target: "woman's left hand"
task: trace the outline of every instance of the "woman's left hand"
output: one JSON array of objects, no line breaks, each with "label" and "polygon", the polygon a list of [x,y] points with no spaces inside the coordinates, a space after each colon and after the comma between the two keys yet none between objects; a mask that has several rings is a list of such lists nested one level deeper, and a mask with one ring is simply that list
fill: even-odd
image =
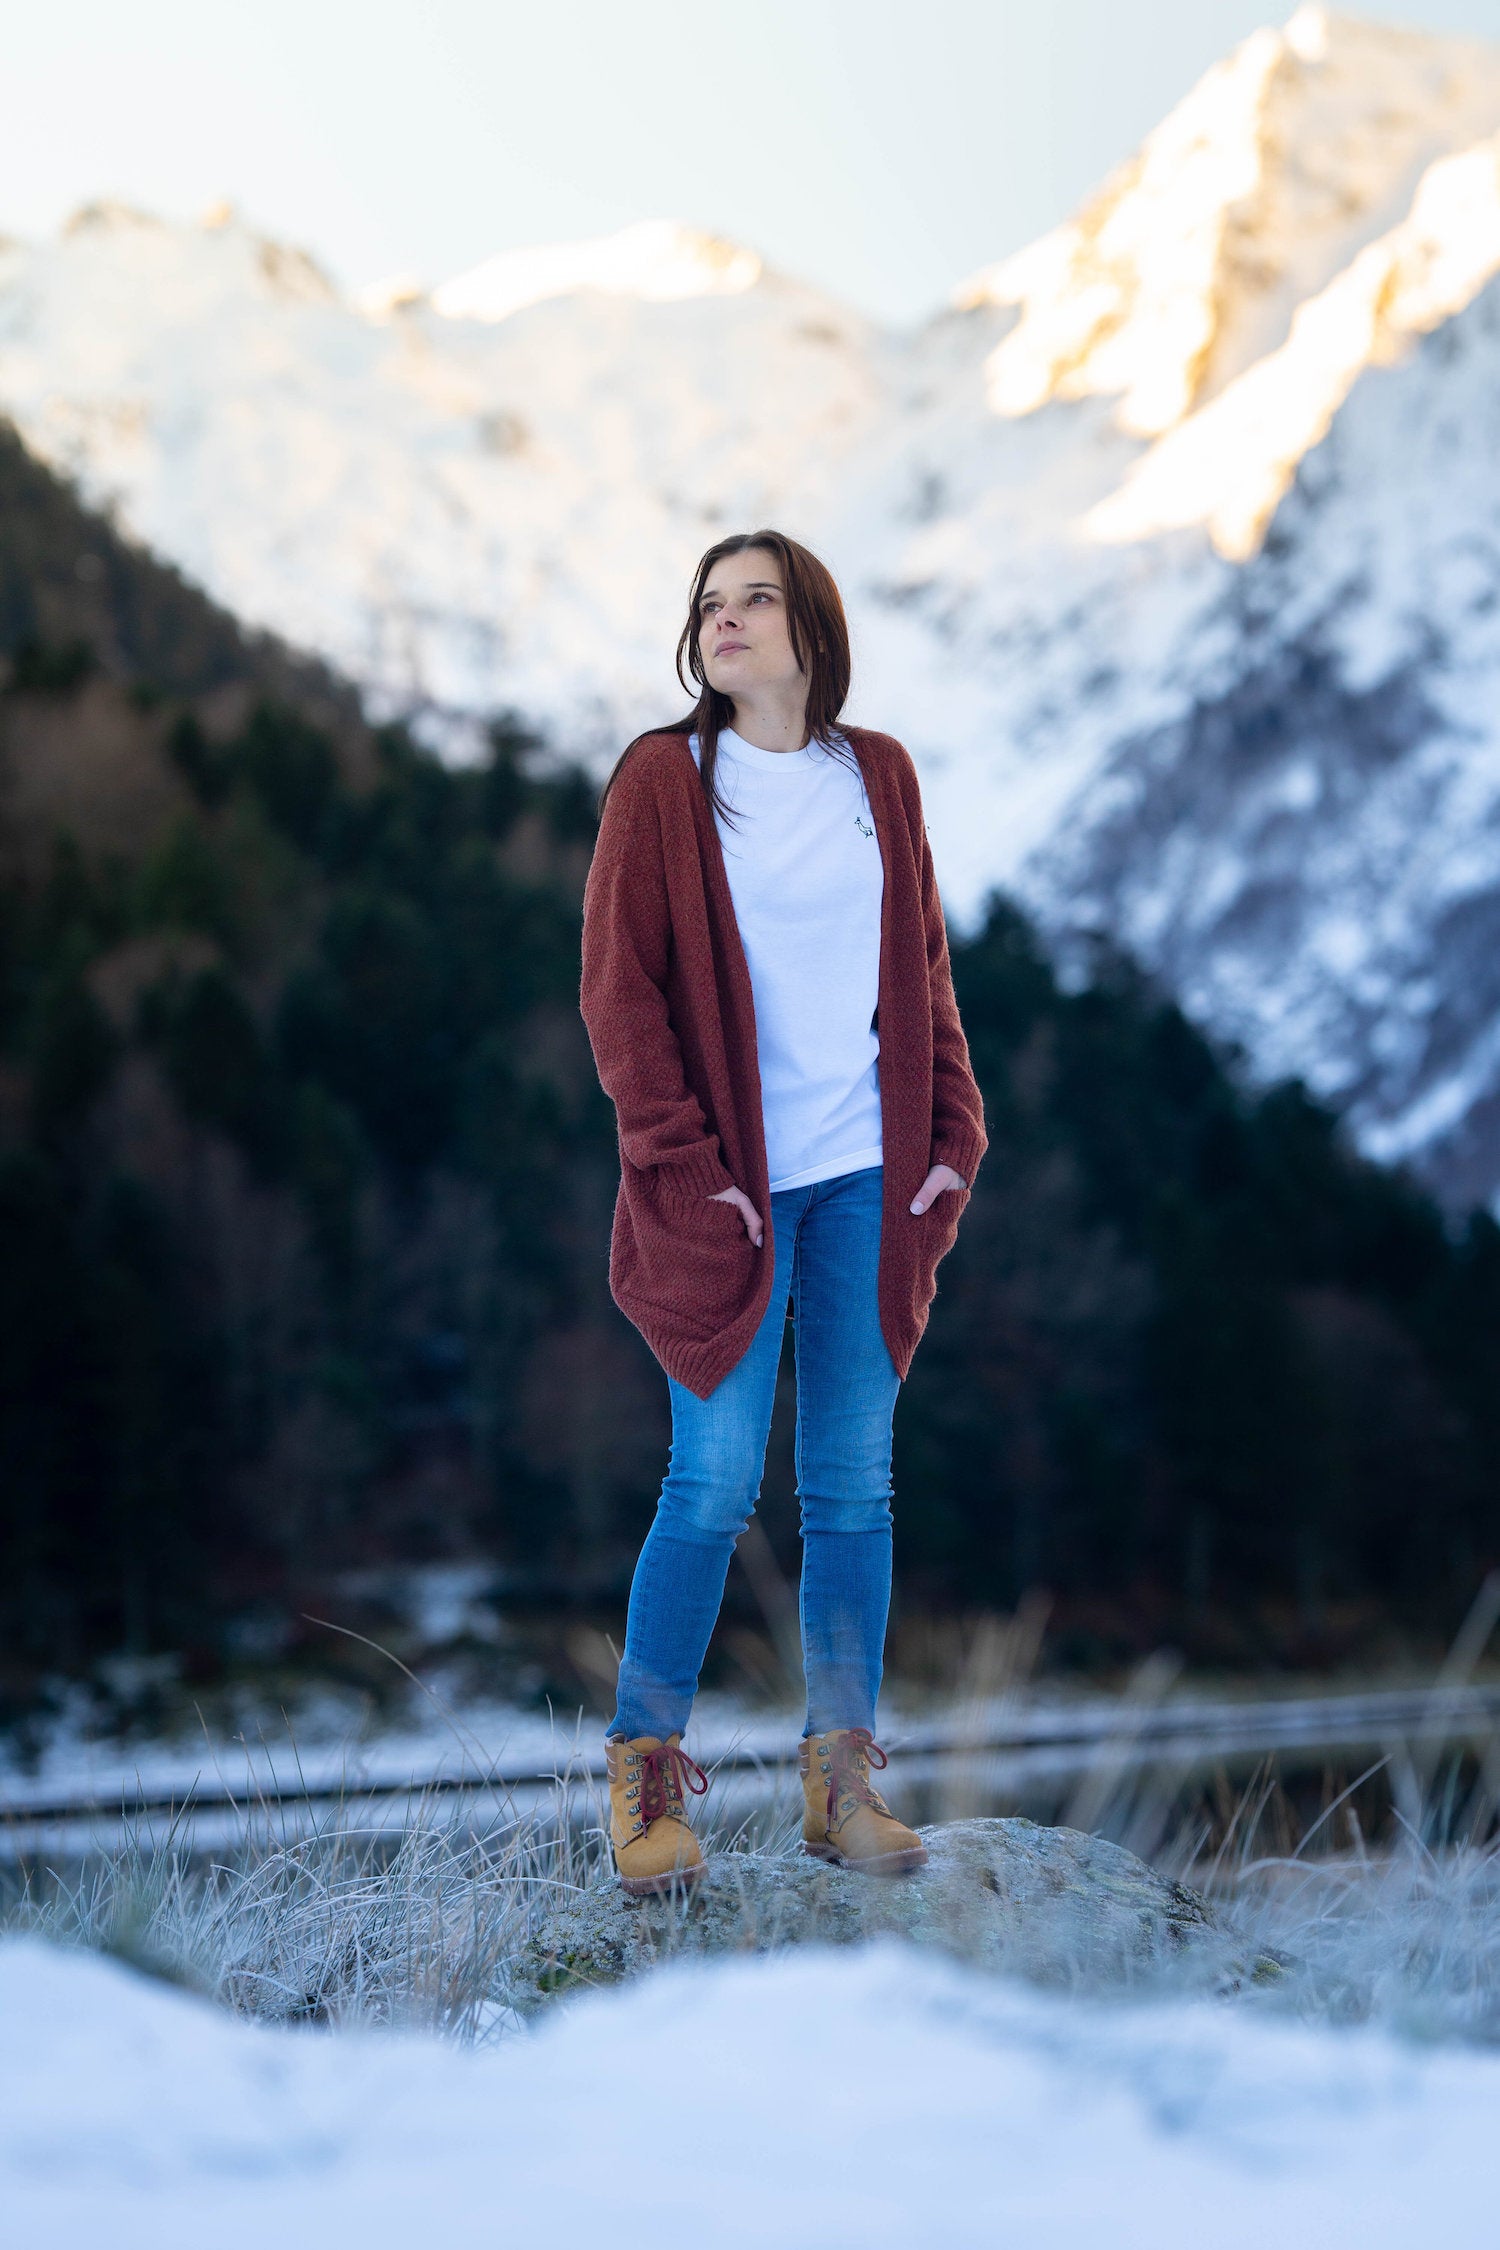
[{"label": "woman's left hand", "polygon": [[941,1193],[949,1189],[965,1189],[968,1183],[951,1167],[939,1163],[930,1170],[910,1208],[915,1216],[925,1212]]}]

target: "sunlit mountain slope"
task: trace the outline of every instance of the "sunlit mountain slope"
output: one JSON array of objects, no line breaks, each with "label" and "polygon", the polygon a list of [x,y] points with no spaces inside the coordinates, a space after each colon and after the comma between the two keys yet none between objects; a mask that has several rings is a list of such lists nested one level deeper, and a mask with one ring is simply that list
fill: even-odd
[{"label": "sunlit mountain slope", "polygon": [[796,488],[809,524],[848,450],[879,408],[879,341],[856,315],[760,268],[752,256],[681,229],[637,229],[606,243],[501,259],[426,298],[398,287],[359,305],[342,299],[312,264],[220,212],[199,228],[173,228],[112,206],[82,212],[54,245],[0,251],[0,401],[34,449],[243,616],[330,655],[388,707],[462,718],[510,702],[602,750],[628,711],[643,720],[678,700],[661,657],[677,636],[683,572],[714,529],[775,509]]}]

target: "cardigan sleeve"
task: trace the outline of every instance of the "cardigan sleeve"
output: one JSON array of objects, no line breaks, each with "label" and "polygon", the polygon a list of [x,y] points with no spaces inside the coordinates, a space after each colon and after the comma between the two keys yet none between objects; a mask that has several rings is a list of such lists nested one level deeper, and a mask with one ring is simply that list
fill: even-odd
[{"label": "cardigan sleeve", "polygon": [[929,840],[918,796],[916,814],[921,900],[927,955],[933,1037],[933,1121],[930,1163],[950,1165],[971,1188],[987,1146],[982,1097],[973,1072],[954,990],[945,923]]},{"label": "cardigan sleeve", "polygon": [[718,1135],[708,1129],[702,1106],[687,1083],[680,1046],[670,1021],[666,989],[671,930],[659,821],[649,794],[629,774],[620,776],[607,800],[584,893],[580,1003],[601,1084],[615,1106],[622,1156],[636,1168],[656,1168],[664,1185],[682,1194],[712,1196],[735,1184],[720,1158]]}]

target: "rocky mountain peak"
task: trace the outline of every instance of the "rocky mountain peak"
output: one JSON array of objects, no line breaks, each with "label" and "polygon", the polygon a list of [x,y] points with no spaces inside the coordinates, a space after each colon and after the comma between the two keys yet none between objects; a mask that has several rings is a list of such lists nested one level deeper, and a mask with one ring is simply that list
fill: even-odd
[{"label": "rocky mountain peak", "polygon": [[1120,430],[1149,439],[1171,430],[1288,338],[1297,312],[1405,215],[1422,176],[1436,160],[1500,128],[1500,54],[1479,44],[1388,29],[1305,6],[1280,30],[1259,30],[1210,70],[1074,218],[1026,250],[975,275],[955,294],[959,305],[1015,305],[1021,316],[988,360],[986,389],[994,412],[1017,417],[1055,399],[1110,398]]}]

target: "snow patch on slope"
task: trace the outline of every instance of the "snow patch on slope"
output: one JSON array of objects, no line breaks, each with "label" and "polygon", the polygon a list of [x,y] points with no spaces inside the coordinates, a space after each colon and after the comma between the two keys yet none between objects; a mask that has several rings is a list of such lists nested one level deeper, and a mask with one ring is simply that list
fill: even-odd
[{"label": "snow patch on slope", "polygon": [[654,303],[699,296],[737,294],[755,286],[763,271],[759,255],[743,247],[672,222],[644,222],[604,238],[522,249],[499,255],[433,290],[431,301],[436,312],[447,318],[500,322],[530,304],[581,290],[596,290]]}]

